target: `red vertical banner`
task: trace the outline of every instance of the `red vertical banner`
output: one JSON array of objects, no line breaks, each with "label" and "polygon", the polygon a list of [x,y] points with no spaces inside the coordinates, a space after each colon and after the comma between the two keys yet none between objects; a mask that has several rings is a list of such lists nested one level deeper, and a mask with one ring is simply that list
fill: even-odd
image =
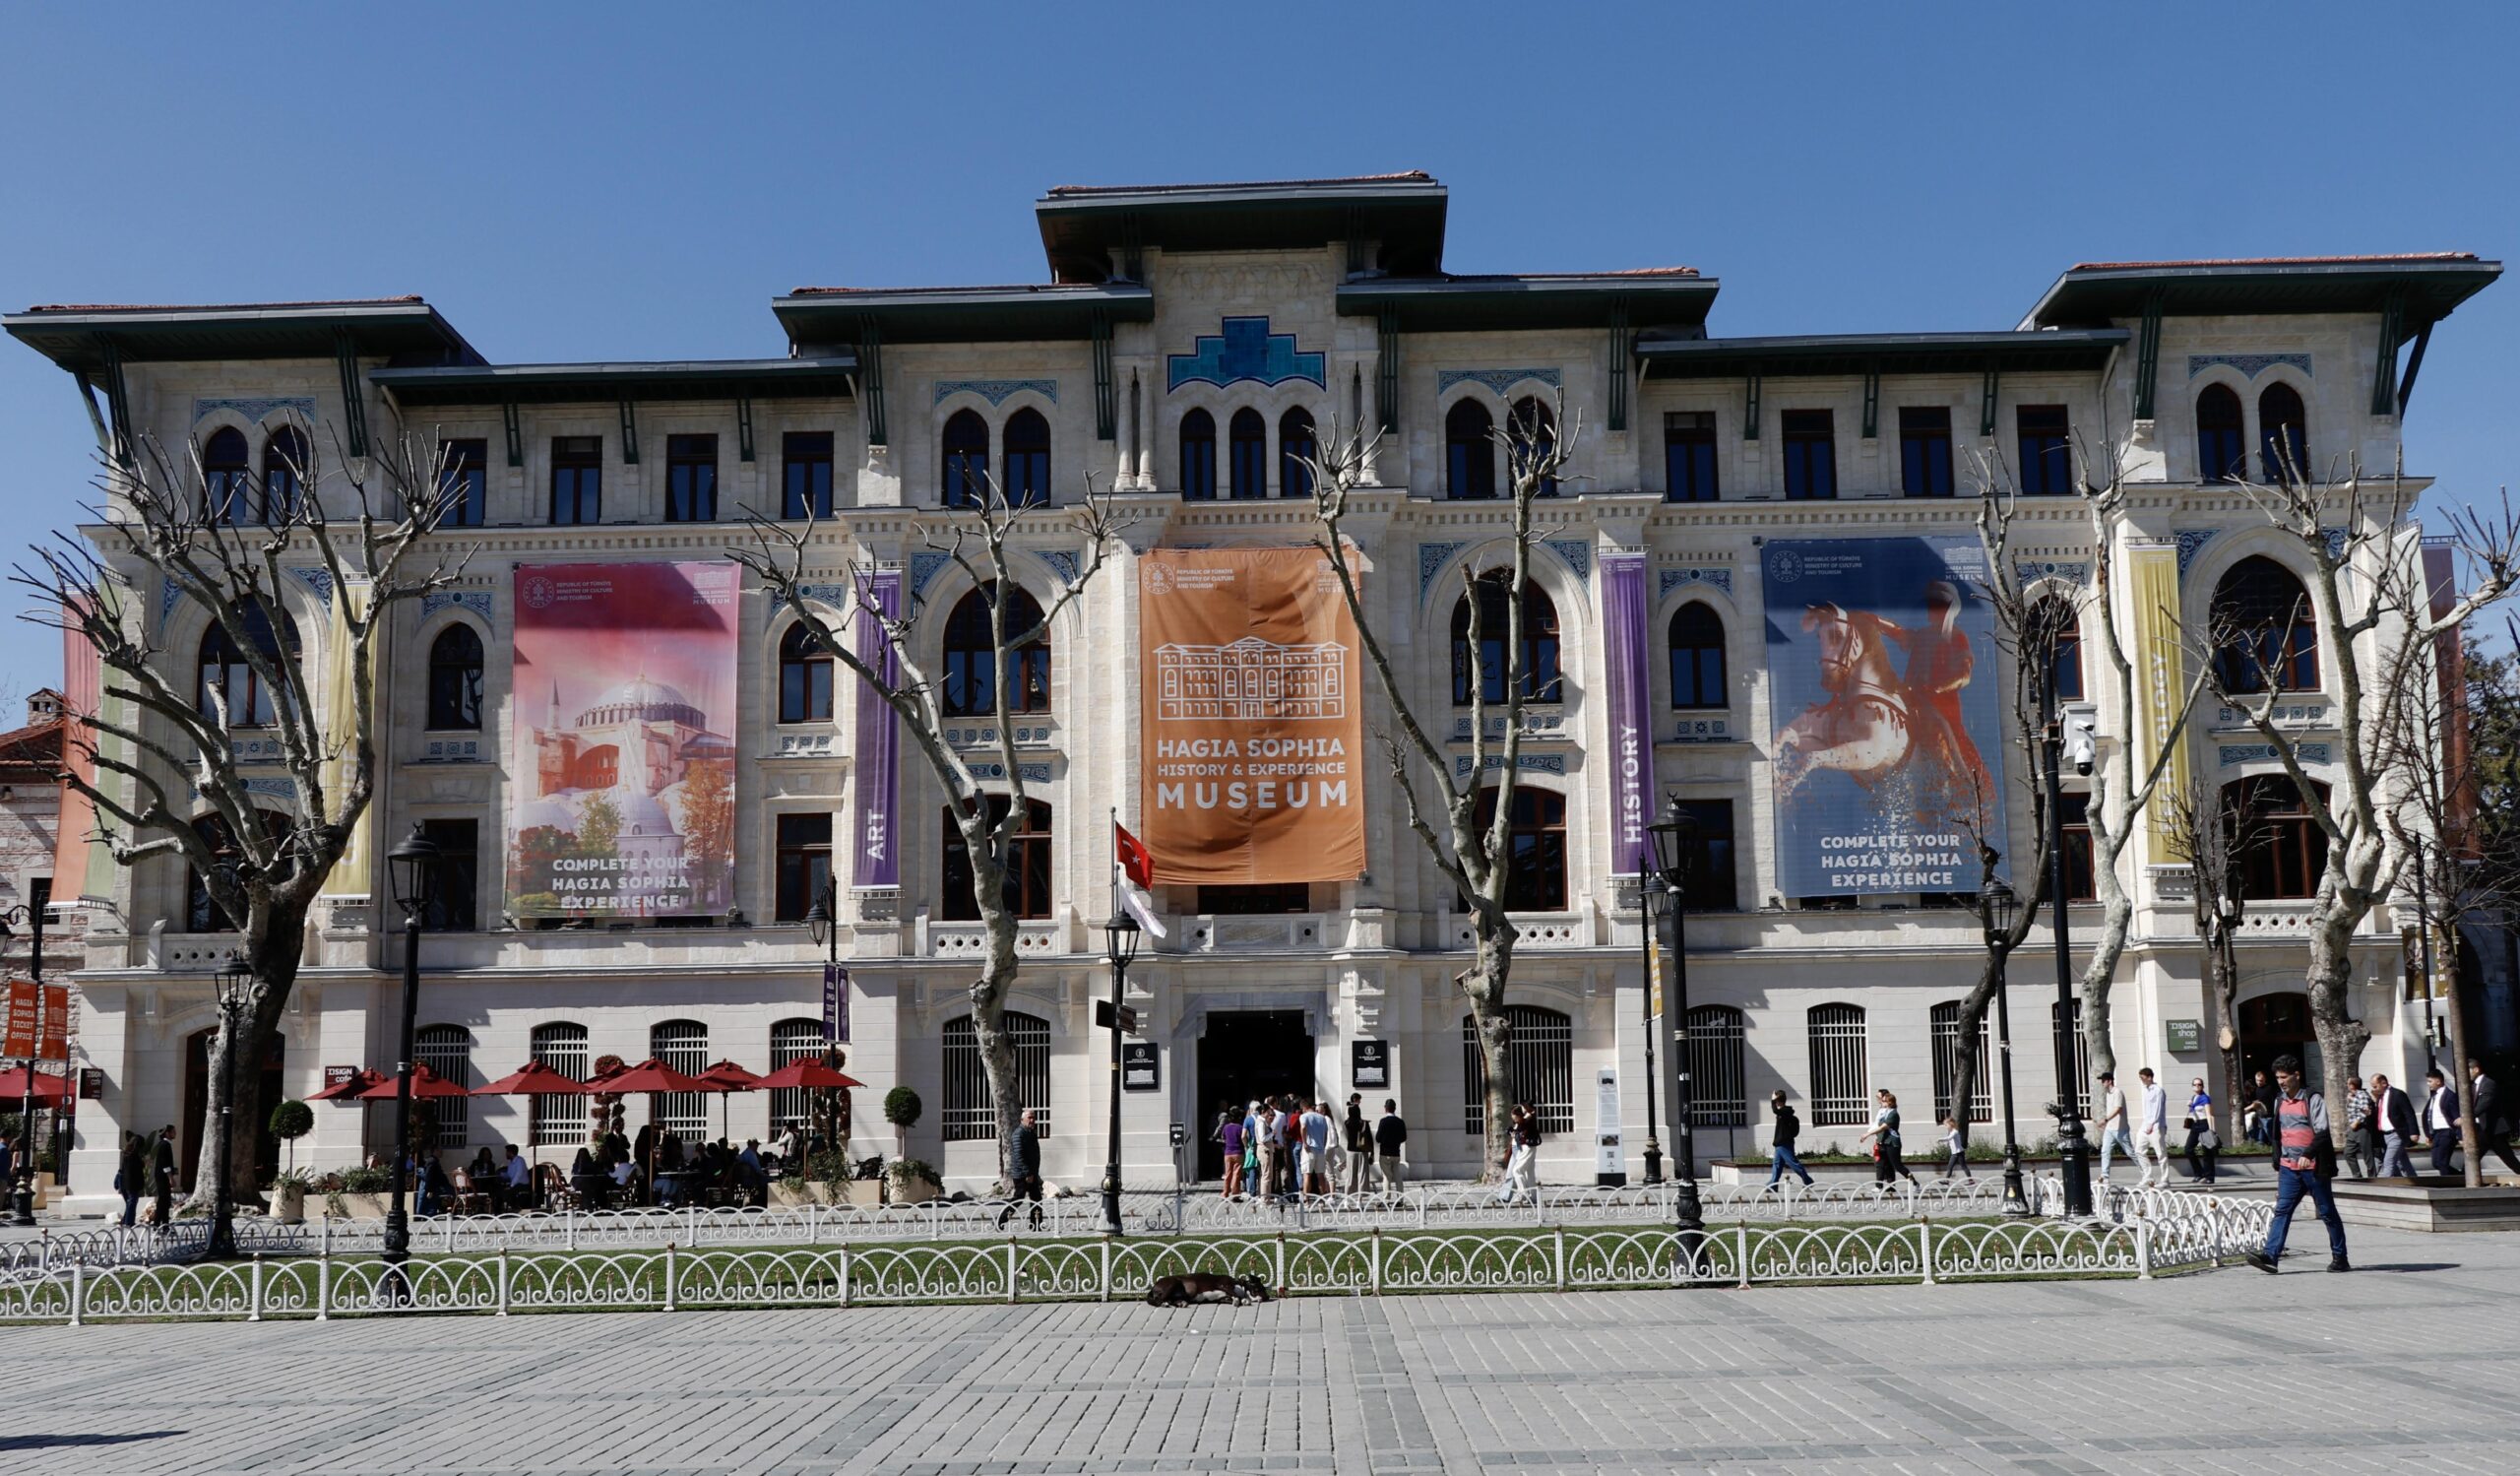
[{"label": "red vertical banner", "polygon": [[68,1059],[69,992],[66,986],[43,986],[41,992],[41,1013],[37,1054],[42,1059],[64,1061]]},{"label": "red vertical banner", "polygon": [[0,1039],[0,1057],[26,1059],[33,1058],[36,1051],[38,1031],[37,1013],[38,997],[36,987],[28,981],[9,981],[7,988],[4,1039]]}]

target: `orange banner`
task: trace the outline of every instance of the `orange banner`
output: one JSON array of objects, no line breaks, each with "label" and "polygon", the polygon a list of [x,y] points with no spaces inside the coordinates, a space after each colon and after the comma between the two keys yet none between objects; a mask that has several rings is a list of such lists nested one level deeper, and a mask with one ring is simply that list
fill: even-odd
[{"label": "orange banner", "polygon": [[38,1030],[38,993],[36,985],[27,981],[10,981],[7,985],[4,1039],[0,1039],[0,1057],[31,1059],[36,1053]]},{"label": "orange banner", "polygon": [[37,1054],[41,1059],[66,1061],[68,1057],[69,991],[66,986],[44,986],[42,990],[42,1015]]},{"label": "orange banner", "polygon": [[1142,827],[1158,882],[1226,884],[1353,879],[1364,872],[1361,698],[1356,631],[1327,557],[1313,548],[1155,549],[1139,560],[1142,703]]}]

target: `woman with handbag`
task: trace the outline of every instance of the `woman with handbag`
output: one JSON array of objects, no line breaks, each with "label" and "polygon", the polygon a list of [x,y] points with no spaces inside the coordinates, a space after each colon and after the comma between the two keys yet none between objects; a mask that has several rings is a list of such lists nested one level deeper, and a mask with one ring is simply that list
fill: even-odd
[{"label": "woman with handbag", "polygon": [[1876,1091],[1877,1106],[1872,1124],[1858,1139],[1873,1138],[1876,1187],[1886,1186],[1903,1177],[1913,1186],[1919,1184],[1914,1175],[1905,1168],[1901,1154],[1900,1116],[1895,1095],[1885,1088]]}]

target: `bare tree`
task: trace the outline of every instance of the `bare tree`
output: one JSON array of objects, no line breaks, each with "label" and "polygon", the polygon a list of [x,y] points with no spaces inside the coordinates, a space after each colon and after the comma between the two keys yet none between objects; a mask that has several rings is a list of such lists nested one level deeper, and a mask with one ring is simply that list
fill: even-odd
[{"label": "bare tree", "polygon": [[[969,856],[976,905],[987,939],[979,976],[968,989],[972,1019],[997,1123],[1003,1190],[1014,1188],[1006,1165],[1024,1107],[1012,1044],[1000,1018],[1017,978],[1019,918],[1006,895],[1016,840],[1028,827],[1029,794],[1017,748],[1011,701],[1025,651],[1046,640],[1063,612],[1083,597],[1125,524],[1114,516],[1110,495],[1088,482],[1081,502],[1059,510],[1011,501],[996,478],[978,474],[970,480],[967,508],[952,513],[928,543],[965,575],[987,610],[992,655],[990,706],[998,764],[1005,776],[1007,805],[997,814],[971,762],[947,739],[946,694],[921,654],[932,620],[914,593],[901,611],[884,610],[862,571],[853,571],[852,600],[838,616],[808,596],[815,524],[779,521],[746,513],[754,544],[730,548],[729,555],[757,577],[774,602],[791,611],[819,646],[860,679],[861,693],[889,707],[948,797],[948,810]],[[1077,571],[1030,620],[1021,613],[1027,598],[1010,564],[1010,552],[1051,542],[1064,545],[1081,539],[1085,555]],[[852,648],[842,636],[861,619],[878,631],[875,660]]]},{"label": "bare tree", "polygon": [[[161,856],[186,862],[238,940],[251,983],[240,1025],[222,1019],[208,1056],[206,1123],[221,1121],[232,1054],[261,1060],[273,1040],[304,957],[310,912],[373,799],[376,764],[375,656],[396,605],[452,582],[464,562],[435,558],[420,572],[425,547],[453,497],[435,435],[410,432],[329,467],[303,434],[257,490],[204,469],[196,446],[174,454],[148,436],[99,474],[94,546],[66,534],[32,548],[11,577],[38,600],[28,620],[75,635],[96,651],[103,674],[101,709],[75,715],[65,740],[94,762],[94,780],[69,772],[65,781],[95,805],[98,837],[124,868]],[[191,662],[155,644],[144,615],[158,580],[215,620],[233,665],[198,682]],[[320,569],[332,592],[333,672],[347,671],[347,684],[310,681],[282,590],[289,568]],[[234,1072],[230,1188],[252,1193],[261,1112],[259,1071]],[[237,759],[248,735],[289,780],[295,814],[269,819]],[[205,1133],[191,1202],[206,1206],[217,1194],[218,1133]]]},{"label": "bare tree", "polygon": [[[2358,461],[2341,460],[2320,480],[2285,451],[2271,481],[2232,483],[2297,550],[2297,565],[2308,571],[2303,607],[2278,618],[2216,616],[2196,657],[2218,700],[2241,714],[2279,760],[2326,845],[2311,902],[2305,986],[2329,1100],[2341,1102],[2370,1031],[2349,1008],[2353,934],[2375,906],[2388,899],[2405,857],[2388,820],[2423,754],[2412,749],[2404,707],[2432,681],[2432,641],[2505,597],[2520,574],[2520,524],[2505,499],[2497,516],[2460,508],[2447,514],[2447,538],[2467,589],[2435,612],[2419,563],[2412,490],[2398,472],[2366,480]],[[2311,775],[2300,730],[2280,723],[2276,712],[2294,696],[2293,653],[2312,633],[2333,679],[2339,714],[2324,785]],[[2345,1115],[2330,1118],[2341,1148]]]},{"label": "bare tree", "polygon": [[[1510,1025],[1505,998],[1519,931],[1509,915],[1510,830],[1526,711],[1540,678],[1525,662],[1524,594],[1531,586],[1531,549],[1547,532],[1538,524],[1539,503],[1574,477],[1568,470],[1582,431],[1581,415],[1566,418],[1561,396],[1553,417],[1515,415],[1489,432],[1507,460],[1507,531],[1502,560],[1477,556],[1463,564],[1463,589],[1468,610],[1466,665],[1454,677],[1468,686],[1468,767],[1462,772],[1419,716],[1413,693],[1360,593],[1354,550],[1342,530],[1351,495],[1366,480],[1376,441],[1330,424],[1321,457],[1308,463],[1320,529],[1316,541],[1332,565],[1397,729],[1378,733],[1411,830],[1471,910],[1475,962],[1456,978],[1471,1007],[1485,1073],[1484,1151],[1487,1175],[1498,1173],[1509,1152],[1507,1117],[1515,1087],[1509,1065]],[[1501,592],[1506,625],[1500,697],[1491,700],[1484,642],[1487,595]],[[1490,743],[1488,713],[1502,703],[1502,738]],[[1492,772],[1492,812],[1482,820],[1480,810]],[[1432,809],[1419,799],[1421,780],[1435,792]]]},{"label": "bare tree", "polygon": [[2165,791],[2155,801],[2166,826],[2172,851],[2185,864],[2193,918],[2205,950],[2205,997],[2208,1020],[2222,1064],[2224,1106],[2233,1142],[2242,1135],[2246,1080],[2243,1040],[2237,1024],[2236,935],[2248,903],[2240,872],[2240,859],[2272,837],[2263,810],[2235,802],[2202,779],[2191,779],[2184,785]]}]

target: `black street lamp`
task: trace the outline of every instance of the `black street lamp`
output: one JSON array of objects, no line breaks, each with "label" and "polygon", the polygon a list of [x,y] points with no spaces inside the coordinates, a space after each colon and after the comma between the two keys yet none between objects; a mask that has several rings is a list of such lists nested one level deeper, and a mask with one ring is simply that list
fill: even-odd
[{"label": "black street lamp", "polygon": [[1115,1236],[1122,1234],[1120,1204],[1121,1179],[1122,1006],[1127,969],[1138,953],[1144,931],[1139,923],[1125,912],[1118,912],[1105,923],[1106,956],[1112,971],[1112,986],[1109,1054],[1109,1083],[1106,1137],[1106,1161],[1102,1188],[1104,1233]]},{"label": "black street lamp", "polygon": [[[25,1061],[27,1075],[23,1087],[11,1226],[34,1227],[33,1187],[36,1165],[34,1148],[32,1088],[37,1058],[32,1055]],[[41,1052],[43,944],[48,900],[0,910],[0,938],[9,937],[13,925],[32,923],[31,982],[35,990],[38,1028],[34,1051]]]},{"label": "black street lamp", "polygon": [[1682,888],[1690,852],[1697,839],[1697,823],[1676,797],[1668,800],[1666,819],[1648,827],[1671,922],[1672,988],[1666,1008],[1672,1023],[1670,1047],[1674,1076],[1671,1109],[1676,1154],[1673,1168],[1675,1222],[1679,1235],[1679,1251],[1693,1268],[1704,1266],[1704,1227],[1693,1147],[1693,1086],[1687,1030],[1688,991],[1685,944],[1685,902]]},{"label": "black street lamp", "polygon": [[2018,903],[2012,889],[1998,878],[1989,876],[1981,891],[1985,938],[1994,985],[2004,1124],[2003,1214],[2022,1217],[2032,1213],[2025,1191],[2017,1131],[2008,1001],[2007,953],[2002,943],[2009,933]]},{"label": "black street lamp", "polygon": [[1644,1062],[1647,1117],[1647,1135],[1643,1152],[1645,1185],[1652,1186],[1662,1184],[1662,1153],[1658,1127],[1656,1052],[1658,1029],[1656,999],[1659,969],[1658,948],[1659,917],[1666,885],[1660,871],[1650,871],[1640,877],[1640,905],[1644,980],[1640,1003],[1644,1026]]},{"label": "black street lamp", "polygon": [[382,1255],[387,1267],[387,1279],[399,1299],[408,1297],[409,1282],[402,1268],[409,1256],[410,1239],[407,1197],[407,1173],[411,1165],[411,1090],[418,981],[418,951],[424,914],[429,903],[440,851],[415,822],[410,835],[387,854],[393,894],[404,915],[406,946],[404,952],[403,989],[397,1071],[395,1153],[392,1169],[392,1191]]},{"label": "black street lamp", "polygon": [[[2088,1217],[2094,1212],[2089,1169],[2090,1145],[2085,1133],[2079,1103],[2082,1083],[2076,1079],[2078,1026],[2071,960],[2059,765],[2066,737],[2057,694],[2058,641],[2048,642],[2048,657],[2042,693],[2044,778],[2049,853],[2048,890],[2053,928],[2058,1017],[2076,1032],[2059,1042],[2057,1073],[2060,1097],[2049,1106],[2057,1122],[2063,1184],[2063,1211],[2067,1217]],[[2090,766],[2088,734],[2079,735],[2078,765],[2087,774]]]},{"label": "black street lamp", "polygon": [[236,1253],[233,1229],[232,1161],[234,1129],[234,1098],[238,1057],[243,1045],[243,1025],[252,1001],[253,973],[240,952],[231,952],[215,976],[216,1001],[223,1026],[222,1039],[221,1104],[219,1116],[213,1225],[209,1255],[214,1258],[233,1257]]}]

